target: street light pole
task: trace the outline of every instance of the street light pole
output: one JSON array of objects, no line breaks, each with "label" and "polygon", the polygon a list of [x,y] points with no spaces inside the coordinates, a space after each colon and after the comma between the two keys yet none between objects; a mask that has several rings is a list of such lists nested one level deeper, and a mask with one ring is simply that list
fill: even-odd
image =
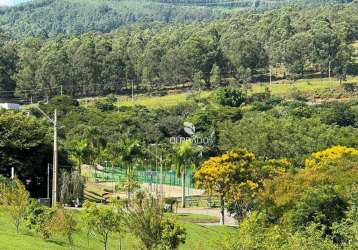
[{"label": "street light pole", "polygon": [[57,109],[54,110],[54,118],[52,119],[41,109],[37,106],[33,106],[36,107],[49,122],[53,124],[54,128],[54,132],[53,143],[54,143],[53,148],[53,173],[52,192],[52,207],[56,207],[57,205],[57,179],[58,161],[58,157],[57,138],[57,122],[58,124],[57,117]]}]

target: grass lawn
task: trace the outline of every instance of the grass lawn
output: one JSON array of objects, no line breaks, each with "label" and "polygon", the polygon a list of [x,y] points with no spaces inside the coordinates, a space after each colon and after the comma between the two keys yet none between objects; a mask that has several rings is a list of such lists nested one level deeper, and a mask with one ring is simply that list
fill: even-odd
[{"label": "grass lawn", "polygon": [[[0,210],[0,250],[46,250],[69,249],[69,246],[64,238],[60,236],[56,236],[50,240],[45,241],[38,235],[33,233],[22,227],[21,233],[17,236],[15,228],[7,214],[2,210]],[[187,222],[182,221],[181,217],[188,219],[194,220],[199,218],[208,220],[213,219],[209,216],[187,215],[177,215],[179,223],[180,223],[187,229],[187,242],[178,249],[185,250],[201,250],[220,249],[219,245],[221,244],[226,237],[235,232],[234,228],[223,226],[202,226]],[[78,232],[74,235],[75,249],[80,249],[97,250],[103,249],[101,241],[99,237],[91,236],[88,244],[85,232]],[[137,239],[132,236],[127,234],[122,241],[122,249],[127,250],[140,249],[140,245]],[[109,249],[118,249],[118,237],[112,237],[110,241],[110,245]]]},{"label": "grass lawn", "polygon": [[[186,93],[173,94],[164,96],[154,97],[147,96],[139,97],[133,100],[125,101],[121,101],[117,104],[120,106],[127,106],[140,105],[153,108],[162,107],[174,106],[187,101],[191,93],[190,92],[186,92]],[[210,91],[205,91],[201,93],[202,98],[203,97],[207,97],[210,93]]]},{"label": "grass lawn", "polygon": [[[264,88],[268,86],[273,95],[285,96],[291,92],[293,88],[297,88],[300,91],[304,93],[309,93],[327,88],[335,88],[339,86],[339,82],[333,77],[330,81],[327,77],[323,79],[304,79],[293,82],[294,81],[286,81],[288,80],[275,82],[271,85],[267,84],[255,84],[252,89],[253,94],[254,93],[262,92],[266,89]],[[358,82],[358,77],[348,77],[348,81]]]}]

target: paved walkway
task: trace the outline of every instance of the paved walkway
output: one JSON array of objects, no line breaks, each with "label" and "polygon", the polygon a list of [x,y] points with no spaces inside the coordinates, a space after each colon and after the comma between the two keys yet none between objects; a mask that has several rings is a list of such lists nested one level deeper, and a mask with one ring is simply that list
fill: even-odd
[{"label": "paved walkway", "polygon": [[[178,208],[177,213],[182,214],[195,214],[212,216],[220,218],[220,209],[218,208]],[[236,220],[232,217],[226,212],[225,211],[225,216],[224,221],[225,219],[225,225],[232,226],[237,226],[237,224]],[[202,225],[220,225],[220,223],[205,223]]]}]

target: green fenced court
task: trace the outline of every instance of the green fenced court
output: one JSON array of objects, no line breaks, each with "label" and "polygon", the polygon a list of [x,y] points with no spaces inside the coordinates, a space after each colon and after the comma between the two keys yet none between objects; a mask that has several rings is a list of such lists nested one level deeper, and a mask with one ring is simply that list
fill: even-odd
[{"label": "green fenced court", "polygon": [[[124,166],[108,166],[101,169],[96,168],[92,170],[92,179],[96,182],[114,182],[118,183],[122,181],[127,177],[128,167]],[[131,170],[135,172],[136,178],[138,182],[149,184],[161,184],[160,175],[160,171],[150,166],[141,166]],[[182,186],[181,176],[175,171],[171,170],[163,170],[163,184],[173,186]],[[186,170],[186,177],[185,186],[188,188],[195,188],[195,184],[193,178],[193,170]]]}]

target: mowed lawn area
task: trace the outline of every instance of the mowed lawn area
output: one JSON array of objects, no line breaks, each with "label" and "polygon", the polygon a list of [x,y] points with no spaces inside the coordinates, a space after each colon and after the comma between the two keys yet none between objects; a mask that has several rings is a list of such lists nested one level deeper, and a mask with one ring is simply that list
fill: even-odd
[{"label": "mowed lawn area", "polygon": [[[28,230],[23,226],[19,235],[16,234],[16,230],[9,217],[3,210],[0,210],[0,250],[46,250],[69,249],[69,246],[63,236],[56,236],[46,241],[41,238],[41,236]],[[187,240],[185,244],[180,246],[180,250],[197,250],[218,249],[219,244],[222,244],[226,237],[235,232],[235,229],[231,227],[221,226],[202,226],[188,222],[191,215],[185,216],[185,222],[181,220],[180,216],[178,214],[177,218],[181,225],[185,227],[187,231]],[[101,250],[103,248],[101,240],[98,236],[91,236],[88,243],[86,233],[81,231],[74,234],[75,249]],[[140,245],[137,239],[126,233],[122,241],[122,249],[127,250],[140,249]],[[109,249],[119,249],[119,243],[118,236],[111,236],[110,245]],[[206,216],[201,216],[200,220],[207,218],[208,222],[214,219]],[[193,215],[193,221],[197,220],[199,216]]]},{"label": "mowed lawn area", "polygon": [[[318,79],[303,79],[295,81],[290,81],[286,80],[274,82],[271,85],[266,83],[264,84],[254,84],[252,88],[252,93],[256,93],[264,91],[267,86],[273,95],[284,96],[290,93],[294,88],[304,93],[311,93],[318,90],[322,90],[328,88],[335,88],[341,85],[333,76],[330,81],[328,78]],[[358,77],[351,77],[351,76],[347,78],[347,82],[358,82]]]},{"label": "mowed lawn area", "polygon": [[[120,106],[130,106],[139,105],[153,108],[160,107],[165,107],[174,106],[179,104],[184,103],[187,101],[191,94],[190,90],[189,92],[175,94],[171,94],[164,96],[146,96],[138,97],[133,100],[123,101],[118,102],[119,107]],[[211,92],[209,91],[203,91],[200,95],[201,97],[205,97],[209,96]]]}]

